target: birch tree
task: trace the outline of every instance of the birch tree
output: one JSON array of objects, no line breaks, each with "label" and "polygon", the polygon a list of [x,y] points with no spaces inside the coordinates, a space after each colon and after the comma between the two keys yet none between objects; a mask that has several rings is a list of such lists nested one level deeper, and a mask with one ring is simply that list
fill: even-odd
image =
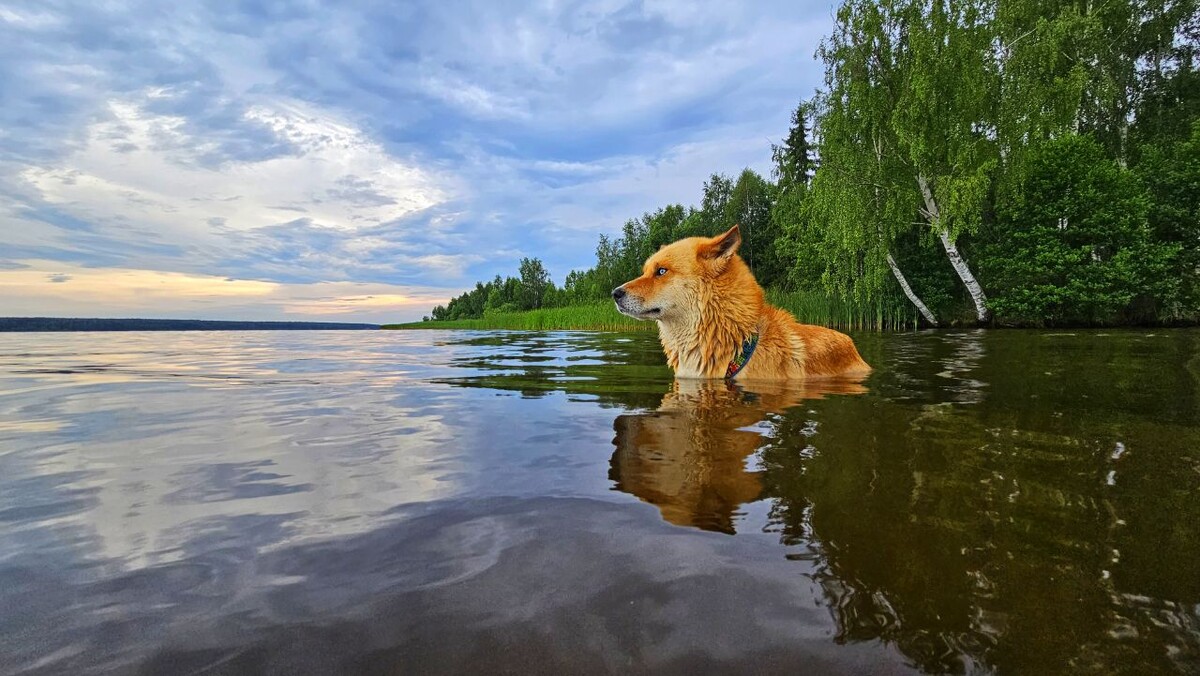
[{"label": "birch tree", "polygon": [[1019,174],[1024,153],[1041,142],[1070,134],[1089,133],[1102,142],[1122,164],[1126,158],[1129,121],[1137,98],[1137,62],[1155,38],[1161,42],[1161,21],[1149,21],[1156,0],[1064,0],[1053,2],[1033,2],[1029,0],[1001,0],[996,7],[991,55],[999,73],[996,119],[997,138],[1006,168]]},{"label": "birch tree", "polygon": [[838,9],[836,29],[817,51],[826,66],[825,89],[814,98],[820,161],[806,206],[812,221],[823,225],[826,286],[862,301],[878,293],[891,275],[928,323],[937,324],[936,318],[908,283],[892,251],[897,236],[915,227],[919,197],[909,150],[896,130],[897,101],[905,87],[909,63],[909,23],[914,15],[898,3],[849,0]]},{"label": "birch tree", "polygon": [[920,215],[941,243],[949,262],[970,295],[979,322],[987,321],[989,314],[986,295],[956,243],[960,234],[978,230],[996,159],[994,114],[997,88],[994,62],[991,58],[993,3],[979,0],[934,0],[930,2],[908,2],[896,9],[908,39],[901,41],[897,57],[899,88],[892,119],[894,132],[909,167],[908,177],[915,183],[921,198]]}]

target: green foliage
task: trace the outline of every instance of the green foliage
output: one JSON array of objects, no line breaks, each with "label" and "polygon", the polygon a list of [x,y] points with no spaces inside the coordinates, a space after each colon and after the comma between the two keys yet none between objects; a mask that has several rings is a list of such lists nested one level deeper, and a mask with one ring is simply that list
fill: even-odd
[{"label": "green foliage", "polygon": [[775,245],[780,264],[785,271],[783,278],[776,281],[780,287],[791,290],[814,291],[822,288],[821,280],[825,269],[825,262],[823,242],[824,230],[818,222],[809,217],[805,207],[808,196],[807,186],[798,184],[791,189],[782,192],[771,211],[771,219],[779,235]]},{"label": "green foliage", "polygon": [[[962,290],[961,282],[947,263],[940,242],[927,231],[918,229],[898,237],[894,243],[893,252],[908,281],[920,297],[937,316],[951,323],[973,323],[970,298]],[[979,236],[964,236],[959,243],[965,248],[979,240]]]},{"label": "green foliage", "polygon": [[730,204],[733,191],[733,181],[728,177],[722,174],[714,174],[704,183],[699,218],[699,224],[703,233],[711,236],[729,229],[733,224],[733,212]]},{"label": "green foliage", "polygon": [[1200,55],[1200,2],[1196,0],[1177,0],[1173,2],[1154,2],[1137,31],[1142,66],[1139,75],[1139,87],[1136,98],[1135,121],[1129,132],[1130,141],[1129,148],[1131,161],[1137,162],[1142,148],[1160,148],[1175,143],[1187,142],[1192,135],[1194,121],[1200,118],[1200,70],[1196,68]]},{"label": "green foliage", "polygon": [[802,101],[793,112],[788,135],[781,144],[772,144],[772,156],[774,177],[780,192],[787,192],[801,186],[807,186],[816,168],[816,162],[813,156],[814,149],[808,139],[808,130],[806,126],[806,118],[809,114],[808,105]]},{"label": "green foliage", "polygon": [[593,268],[570,271],[559,289],[539,259],[523,259],[517,277],[495,278],[434,309],[431,323],[472,319],[522,324],[513,310],[563,309],[561,328],[605,321],[569,318],[576,307],[607,307],[611,289],[640,275],[643,262],[664,244],[689,236],[712,236],[740,223],[744,239],[741,254],[772,297],[808,321],[836,326],[908,326],[912,314],[899,279],[943,322],[975,321],[990,309],[999,324],[1038,324],[1200,321],[1200,45],[1200,0],[1117,0],[1102,2],[1003,0],[844,0],[837,10],[835,28],[817,51],[826,68],[823,90],[795,107],[785,138],[771,146],[772,179],[747,169],[734,176],[714,172],[703,185],[698,207],[673,204],[627,221],[615,237],[600,235]]},{"label": "green foliage", "polygon": [[1111,153],[1119,156],[1136,78],[1137,41],[1140,12],[1137,3],[1126,1],[1091,3],[1058,0],[1049,3],[1022,0],[997,3],[992,29],[998,48],[993,52],[999,71],[996,126],[1003,154],[1010,161],[1019,163],[1024,151],[1064,132],[1088,133],[1101,140]]},{"label": "green foliage", "polygon": [[549,275],[541,261],[535,258],[523,258],[520,262],[519,268],[520,286],[518,307],[523,310],[530,310],[542,307],[548,289],[553,287]]},{"label": "green foliage", "polygon": [[[835,29],[818,51],[826,67],[825,87],[812,101],[821,162],[805,198],[777,201],[773,215],[785,237],[782,249],[791,263],[789,282],[795,288],[807,288],[818,275],[827,290],[862,301],[897,288],[886,257],[893,256],[915,292],[940,314],[959,315],[966,294],[946,287],[946,256],[938,263],[935,234],[960,243],[959,252],[994,253],[1010,242],[1011,206],[1028,189],[1026,163],[1041,155],[1044,144],[1074,133],[1092,138],[1103,157],[1121,163],[1143,152],[1146,170],[1135,168],[1150,187],[1149,219],[1152,226],[1142,277],[1159,268],[1166,250],[1183,248],[1161,275],[1184,280],[1180,295],[1143,277],[1135,299],[1109,294],[1101,281],[1079,282],[1096,295],[1084,304],[1068,308],[1085,290],[1037,306],[1041,321],[1080,322],[1188,318],[1198,314],[1191,250],[1200,250],[1194,228],[1195,191],[1190,192],[1187,133],[1180,134],[1180,119],[1194,120],[1200,112],[1200,88],[1193,62],[1200,28],[1195,0],[1103,3],[946,0],[930,2],[846,0],[838,9]],[[1034,305],[1013,305],[1014,292],[1024,284],[1031,299],[1041,281],[1025,277],[1045,261],[990,261],[989,272],[1005,278],[979,277],[984,287],[1003,289],[1007,300],[993,307],[999,321],[1027,321]],[[1106,271],[1134,275],[1134,268],[1103,258]],[[1008,199],[1006,219],[993,220],[998,193]],[[971,283],[969,263],[956,268],[966,287]],[[986,314],[986,301],[977,293],[970,301]],[[1135,110],[1147,120],[1129,124]],[[1041,242],[1022,249],[1031,256]],[[1119,315],[1100,317],[1119,306]]]},{"label": "green foliage", "polygon": [[539,309],[528,311],[489,311],[478,318],[462,318],[402,324],[383,325],[383,329],[480,329],[543,330],[652,330],[656,328],[653,322],[641,322],[617,313],[612,303],[593,303],[585,305]]},{"label": "green foliage", "polygon": [[540,260],[525,258],[520,263],[519,278],[509,277],[503,279],[499,276],[486,283],[477,282],[475,288],[453,299],[445,306],[436,306],[431,313],[431,321],[443,321],[482,317],[487,313],[527,310],[561,303],[564,299],[562,291],[558,290],[550,280],[548,273]]},{"label": "green foliage", "polygon": [[[405,329],[409,328],[448,329],[574,330],[655,330],[654,322],[641,322],[617,313],[611,302],[597,303],[586,304],[518,312],[514,307],[486,311],[481,317],[426,321],[407,324],[384,325],[384,329]],[[898,330],[916,327],[915,312],[894,299],[859,305],[819,292],[794,292],[768,291],[768,300],[794,313],[800,321],[847,329],[874,330]]]},{"label": "green foliage", "polygon": [[865,303],[854,303],[842,298],[820,291],[792,291],[768,290],[768,302],[791,312],[801,322],[849,330],[900,330],[916,328],[917,324],[916,312],[904,302],[892,297],[881,298]]},{"label": "green foliage", "polygon": [[1165,306],[1165,316],[1170,319],[1195,321],[1200,318],[1200,118],[1193,123],[1191,137],[1182,142],[1144,146],[1141,151],[1141,159],[1135,170],[1147,187],[1151,200],[1148,218],[1155,240],[1175,245],[1179,250],[1176,264],[1168,274],[1180,281],[1180,293],[1176,301]]},{"label": "green foliage", "polygon": [[1070,323],[1100,324],[1153,318],[1145,312],[1176,301],[1177,281],[1169,274],[1179,247],[1155,240],[1147,219],[1149,200],[1145,188],[1131,171],[1121,168],[1115,160],[1107,158],[1101,145],[1091,137],[1070,135],[1045,143],[1031,154],[1020,180],[1020,189],[999,202],[995,230],[983,258],[996,312],[1008,322],[1041,324]]},{"label": "green foliage", "polygon": [[936,215],[926,213],[926,219],[935,230],[948,232],[953,240],[962,232],[971,232],[979,226],[982,204],[987,193],[989,174],[997,159],[996,145],[987,138],[996,96],[997,67],[991,56],[990,5],[983,2],[936,2],[899,2],[888,18],[890,24],[899,26],[900,33],[892,44],[894,67],[882,75],[896,87],[889,122],[897,149],[906,168],[899,179],[914,182],[924,176],[939,208]]},{"label": "green foliage", "polygon": [[[891,273],[885,260],[895,239],[913,227],[919,202],[916,183],[892,123],[905,27],[893,6],[853,0],[838,8],[836,29],[821,45],[818,55],[826,64],[825,88],[811,102],[820,136],[819,163],[806,198],[783,217],[797,246],[796,255],[818,253],[822,284],[829,292],[863,302],[889,289]],[[814,265],[808,258],[801,265]]]},{"label": "green foliage", "polygon": [[[776,190],[775,186],[750,169],[744,169],[734,185],[725,208],[726,212],[724,220],[728,227],[739,224],[743,239],[739,252],[754,273],[758,281],[765,286],[773,286],[781,282],[787,275],[786,262],[779,254],[775,244],[780,235],[778,226],[771,216],[772,206],[775,200]],[[718,229],[713,234],[723,231]]]}]

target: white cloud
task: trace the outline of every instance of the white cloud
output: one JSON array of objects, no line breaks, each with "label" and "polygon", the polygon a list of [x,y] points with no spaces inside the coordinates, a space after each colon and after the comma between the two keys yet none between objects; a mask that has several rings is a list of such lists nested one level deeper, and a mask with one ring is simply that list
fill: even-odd
[{"label": "white cloud", "polygon": [[[555,162],[514,160],[478,152],[468,153],[461,170],[468,176],[487,175],[489,181],[481,189],[480,202],[503,201],[505,207],[527,219],[550,223],[561,233],[573,231],[593,237],[598,233],[618,230],[625,220],[673,203],[692,205],[699,203],[704,182],[715,172],[735,176],[748,167],[765,176],[771,171],[769,132],[759,124],[716,128],[709,139],[679,142],[651,155],[621,155],[590,162]],[[522,174],[526,170],[578,179],[562,187],[547,187]],[[589,255],[595,240],[589,240],[586,250]],[[495,219],[503,222],[505,214],[497,213]],[[476,219],[485,215],[476,210]]]},{"label": "white cloud", "polygon": [[[513,273],[519,256],[541,256],[559,279],[569,268],[591,264],[596,235],[616,231],[625,220],[672,202],[695,203],[710,172],[767,171],[769,141],[785,135],[789,110],[819,82],[820,66],[810,57],[829,20],[827,7],[808,4],[601,0],[583,3],[471,4],[469,10],[432,1],[370,7],[316,2],[275,8],[271,19],[232,7],[158,8],[112,5],[0,10],[0,31],[24,38],[10,74],[20,74],[8,118],[21,124],[0,125],[0,150],[17,149],[0,163],[0,237],[7,258],[56,258],[131,269],[276,280],[362,280],[468,286],[477,278]],[[363,306],[409,296],[390,287],[359,292],[345,287],[331,300],[300,299],[284,308],[277,291],[266,297],[265,313]],[[121,41],[84,44],[62,38],[92,25],[125,27]],[[39,123],[42,100],[53,100],[61,112]]]},{"label": "white cloud", "polygon": [[443,75],[423,77],[421,81],[421,88],[429,95],[446,103],[459,108],[469,114],[479,118],[527,118],[529,115],[525,101],[517,97],[500,95],[481,86],[468,82],[456,77]]},{"label": "white cloud", "polygon": [[108,118],[91,124],[84,145],[55,165],[27,168],[20,175],[39,192],[42,199],[81,219],[113,226],[133,222],[179,232],[186,240],[219,237],[212,224],[219,218],[223,228],[249,230],[306,216],[315,225],[349,232],[404,217],[444,202],[451,195],[442,177],[393,157],[360,130],[333,115],[299,103],[283,102],[251,107],[244,118],[262,125],[291,152],[259,159],[228,159],[210,167],[205,158],[219,154],[215,141],[189,133],[186,118],[152,113],[137,102],[114,100],[108,103]]},{"label": "white cloud", "polygon": [[[714,107],[729,109],[756,103],[763,82],[785,85],[807,79],[816,86],[821,70],[811,57],[829,22],[828,7],[801,3],[655,2],[651,3],[591,2],[583,3],[527,3],[518,9],[479,3],[469,12],[445,4],[425,7],[429,17],[411,41],[420,63],[420,90],[481,119],[507,117],[538,128],[561,132],[578,127],[639,127],[638,122],[653,123],[658,114],[689,102],[743,95],[746,84],[758,89],[747,101],[727,100]],[[788,106],[812,92],[796,90]]]},{"label": "white cloud", "polygon": [[0,6],[0,21],[27,29],[44,28],[61,24],[60,18],[50,13],[26,11],[19,11],[11,7]]}]

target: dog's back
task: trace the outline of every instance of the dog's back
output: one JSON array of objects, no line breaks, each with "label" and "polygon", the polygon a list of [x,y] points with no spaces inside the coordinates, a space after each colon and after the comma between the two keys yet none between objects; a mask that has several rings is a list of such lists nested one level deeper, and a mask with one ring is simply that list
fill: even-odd
[{"label": "dog's back", "polygon": [[751,359],[738,378],[747,380],[794,379],[829,377],[862,377],[872,370],[860,356],[852,339],[846,334],[821,326],[801,324],[787,311],[770,305],[763,305],[759,343]]},{"label": "dog's back", "polygon": [[825,327],[798,323],[790,313],[780,311],[786,318],[788,329],[802,341],[804,348],[804,363],[805,375],[809,377],[832,376],[856,376],[868,374],[872,370],[859,354],[852,338],[841,332]]}]

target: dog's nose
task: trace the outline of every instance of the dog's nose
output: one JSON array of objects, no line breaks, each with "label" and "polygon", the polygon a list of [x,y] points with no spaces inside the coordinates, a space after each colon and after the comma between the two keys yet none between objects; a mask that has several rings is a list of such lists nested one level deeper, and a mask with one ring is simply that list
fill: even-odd
[{"label": "dog's nose", "polygon": [[622,287],[618,287],[613,290],[612,295],[613,299],[618,301],[626,295],[626,290]]}]

